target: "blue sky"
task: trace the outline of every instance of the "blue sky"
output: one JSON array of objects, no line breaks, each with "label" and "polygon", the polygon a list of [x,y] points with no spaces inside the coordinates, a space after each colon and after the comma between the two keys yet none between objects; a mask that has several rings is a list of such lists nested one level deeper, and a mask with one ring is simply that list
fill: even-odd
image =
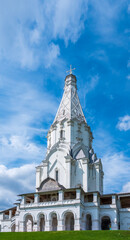
[{"label": "blue sky", "polygon": [[129,50],[129,25],[128,27],[130,7],[127,0],[90,0],[27,0],[11,0],[0,0],[0,209],[10,207],[17,198],[16,195],[20,193],[24,193],[35,190],[35,166],[39,164],[44,158],[46,150],[46,138],[47,132],[54,118],[62,96],[65,76],[70,64],[76,68],[75,73],[77,78],[78,92],[85,116],[93,132],[94,139],[93,146],[97,156],[102,158],[105,176],[104,177],[104,192],[107,193],[126,191],[130,191],[130,179],[129,175],[130,169],[130,78],[129,70],[130,70]]}]

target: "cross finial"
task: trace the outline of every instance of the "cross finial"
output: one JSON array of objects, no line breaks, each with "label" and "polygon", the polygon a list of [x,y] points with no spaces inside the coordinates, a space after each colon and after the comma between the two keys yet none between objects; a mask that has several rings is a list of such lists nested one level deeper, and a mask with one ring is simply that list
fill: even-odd
[{"label": "cross finial", "polygon": [[71,72],[77,68],[73,68],[72,70],[72,65],[70,65],[70,70],[69,70],[65,72],[70,72],[71,75],[73,73]]}]

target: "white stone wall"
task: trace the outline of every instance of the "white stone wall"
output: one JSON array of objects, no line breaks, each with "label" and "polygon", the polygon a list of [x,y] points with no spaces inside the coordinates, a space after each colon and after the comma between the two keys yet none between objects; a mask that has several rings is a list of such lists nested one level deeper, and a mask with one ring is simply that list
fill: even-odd
[{"label": "white stone wall", "polygon": [[120,209],[119,216],[120,214],[120,229],[123,230],[130,230],[130,208],[123,208],[125,209]]}]

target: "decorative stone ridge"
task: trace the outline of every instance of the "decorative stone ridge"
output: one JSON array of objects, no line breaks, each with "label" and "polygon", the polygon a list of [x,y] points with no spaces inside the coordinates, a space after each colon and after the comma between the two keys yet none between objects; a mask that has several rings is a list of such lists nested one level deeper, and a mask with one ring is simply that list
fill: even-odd
[{"label": "decorative stone ridge", "polygon": [[65,80],[65,86],[63,95],[60,106],[59,107],[58,111],[54,120],[53,124],[57,121],[61,121],[65,119],[76,119],[80,122],[86,122],[86,120],[82,110],[77,92],[76,81],[76,77],[73,75],[71,74],[67,76]]}]

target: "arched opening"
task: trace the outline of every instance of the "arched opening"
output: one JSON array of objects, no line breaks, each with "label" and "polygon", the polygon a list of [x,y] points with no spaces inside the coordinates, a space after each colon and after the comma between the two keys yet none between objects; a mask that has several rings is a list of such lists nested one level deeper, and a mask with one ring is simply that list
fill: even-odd
[{"label": "arched opening", "polygon": [[68,230],[74,230],[74,217],[73,213],[69,212],[67,214],[66,212],[65,219],[65,228],[66,232]]},{"label": "arched opening", "polygon": [[104,216],[102,219],[101,224],[101,229],[104,230],[110,230],[111,228],[111,221],[109,217],[108,216]]},{"label": "arched opening", "polygon": [[92,219],[90,214],[87,214],[86,217],[86,230],[92,230]]},{"label": "arched opening", "polygon": [[45,231],[45,218],[44,214],[41,214],[39,218],[39,230],[41,231]]},{"label": "arched opening", "polygon": [[16,226],[14,223],[11,228],[11,232],[15,232]]},{"label": "arched opening", "polygon": [[25,219],[25,232],[32,232],[33,230],[33,219],[31,215],[27,215]]},{"label": "arched opening", "polygon": [[56,213],[53,213],[51,216],[51,223],[52,221],[51,228],[52,231],[57,231],[57,223],[58,225],[57,217]]}]

